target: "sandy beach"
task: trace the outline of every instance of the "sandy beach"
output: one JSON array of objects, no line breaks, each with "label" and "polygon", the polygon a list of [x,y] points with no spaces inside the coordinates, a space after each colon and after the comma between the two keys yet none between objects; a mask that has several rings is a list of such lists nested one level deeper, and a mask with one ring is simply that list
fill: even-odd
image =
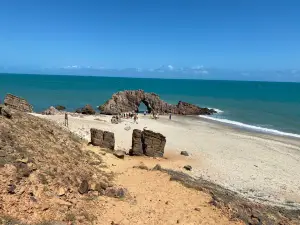
[{"label": "sandy beach", "polygon": [[[111,116],[98,115],[92,116],[73,116],[69,115],[69,129],[88,141],[90,140],[90,128],[96,128],[113,132],[115,135],[116,145],[115,149],[128,151],[131,147],[131,138],[133,129],[148,129],[161,133],[166,136],[167,142],[165,150],[165,156],[166,160],[160,160],[160,164],[167,168],[180,171],[184,171],[183,166],[188,164],[194,168],[186,173],[194,177],[200,177],[240,193],[248,198],[261,201],[267,203],[299,208],[300,204],[300,140],[285,137],[256,133],[234,128],[221,124],[198,118],[174,116],[171,121],[166,116],[162,116],[157,120],[152,119],[148,116],[140,115],[138,120],[138,124],[133,123],[133,119],[123,119],[121,123],[117,124],[111,124],[110,120]],[[47,115],[34,114],[34,115],[54,121],[63,126],[64,119],[64,115]],[[179,155],[181,151],[186,151],[191,155],[187,157]]]}]

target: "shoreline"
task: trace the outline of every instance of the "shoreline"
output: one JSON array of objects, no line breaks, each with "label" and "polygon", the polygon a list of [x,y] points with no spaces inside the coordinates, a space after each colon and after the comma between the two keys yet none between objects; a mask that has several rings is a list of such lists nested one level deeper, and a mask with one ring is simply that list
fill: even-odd
[{"label": "shoreline", "polygon": [[[171,122],[166,116],[161,116],[157,121],[141,115],[139,119],[139,124],[133,124],[131,120],[124,120],[119,124],[110,124],[110,116],[101,115],[89,116],[82,115],[77,117],[69,116],[70,130],[74,132],[89,142],[89,129],[92,127],[111,131],[115,133],[116,143],[116,149],[128,151],[131,145],[131,135],[133,129],[142,129],[145,127],[156,132],[160,132],[167,137],[167,144],[165,150],[165,157],[172,162],[167,169],[172,169],[181,172],[185,172],[182,167],[186,164],[192,165],[193,171],[188,173],[191,177],[204,179],[222,186],[227,189],[234,191],[249,199],[256,200],[270,204],[296,208],[300,208],[300,195],[297,194],[300,187],[300,176],[296,174],[300,169],[299,161],[300,155],[299,140],[292,138],[254,132],[232,127],[225,124],[220,123],[203,118],[174,116]],[[63,119],[63,115],[48,116],[33,114],[37,116],[52,120],[62,125]],[[185,158],[179,155],[181,150],[189,151],[190,156]],[[127,126],[131,126],[130,132],[123,129]]]},{"label": "shoreline", "polygon": [[251,132],[256,133],[264,134],[268,134],[276,136],[288,137],[293,138],[299,139],[300,138],[300,134],[296,133],[287,132],[275,129],[271,129],[254,125],[244,123],[233,120],[229,120],[225,118],[223,119],[213,117],[209,116],[201,116],[200,114],[199,118],[222,124],[235,128],[240,129]]}]

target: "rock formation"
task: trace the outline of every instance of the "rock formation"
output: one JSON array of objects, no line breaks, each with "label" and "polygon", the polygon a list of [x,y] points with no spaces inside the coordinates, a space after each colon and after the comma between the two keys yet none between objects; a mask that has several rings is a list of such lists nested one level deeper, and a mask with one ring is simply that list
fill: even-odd
[{"label": "rock formation", "polygon": [[134,155],[139,156],[144,155],[152,157],[163,157],[165,144],[166,144],[166,138],[162,134],[153,132],[154,131],[147,130],[141,131],[137,129],[133,129],[132,142],[132,148],[129,152],[130,155]]},{"label": "rock formation", "polygon": [[111,149],[109,150],[114,150],[115,144],[115,142],[114,133],[106,131],[98,130],[100,129],[91,128],[90,133],[91,131],[91,141],[92,145],[97,146],[104,148]]},{"label": "rock formation", "polygon": [[33,107],[24,99],[17,96],[15,96],[11,94],[7,94],[4,100],[4,105],[8,106],[9,108],[24,112],[33,112]]},{"label": "rock formation", "polygon": [[118,116],[112,116],[111,121],[112,124],[117,124],[121,122],[121,118]]},{"label": "rock formation", "polygon": [[60,111],[62,111],[66,109],[66,107],[61,105],[57,105],[56,107],[55,105],[55,109],[56,109]]},{"label": "rock formation", "polygon": [[101,147],[106,148],[112,150],[114,150],[115,144],[115,140],[114,133],[108,131],[104,131],[103,136],[103,143]]},{"label": "rock formation", "polygon": [[50,106],[50,107],[41,113],[44,115],[54,115],[61,114],[61,112],[54,107],[52,106]]},{"label": "rock formation", "polygon": [[10,119],[11,117],[12,119],[12,113],[10,109],[6,106],[1,104],[0,107],[0,115],[4,115],[3,116]]},{"label": "rock formation", "polygon": [[121,113],[128,112],[138,112],[139,106],[142,102],[146,105],[148,112],[162,113],[169,113],[185,115],[210,115],[217,112],[212,109],[205,108],[201,108],[195,105],[180,101],[177,105],[172,105],[160,99],[160,98],[157,94],[144,92],[143,90],[126,90],[128,91],[123,91],[113,94],[112,98],[98,108],[103,114],[114,115]]},{"label": "rock formation", "polygon": [[144,155],[142,140],[142,131],[138,129],[134,129],[132,135],[132,148],[129,152],[130,155],[133,155],[140,156]]},{"label": "rock formation", "polygon": [[96,114],[96,113],[92,106],[88,104],[86,105],[82,108],[77,109],[77,110],[74,112],[88,115],[92,115]]}]

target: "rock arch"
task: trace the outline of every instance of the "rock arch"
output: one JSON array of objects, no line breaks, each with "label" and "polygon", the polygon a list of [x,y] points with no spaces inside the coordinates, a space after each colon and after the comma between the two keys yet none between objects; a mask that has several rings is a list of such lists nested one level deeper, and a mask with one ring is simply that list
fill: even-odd
[{"label": "rock arch", "polygon": [[149,114],[150,113],[152,112],[152,108],[150,104],[147,100],[143,99],[143,101],[142,99],[138,106],[138,110],[136,112],[138,113],[139,112],[139,108],[142,102],[146,107]]},{"label": "rock arch", "polygon": [[160,98],[157,94],[144,92],[143,90],[127,90],[125,91],[121,91],[113,94],[111,98],[104,103],[103,105],[99,106],[99,110],[100,110],[102,114],[112,115],[116,115],[120,113],[129,112],[138,112],[139,106],[142,102],[145,104],[149,111],[162,114],[167,113],[179,114],[184,115],[210,115],[216,112],[213,109],[201,108],[195,105],[185,102],[179,101],[177,105],[172,105],[160,99]]}]

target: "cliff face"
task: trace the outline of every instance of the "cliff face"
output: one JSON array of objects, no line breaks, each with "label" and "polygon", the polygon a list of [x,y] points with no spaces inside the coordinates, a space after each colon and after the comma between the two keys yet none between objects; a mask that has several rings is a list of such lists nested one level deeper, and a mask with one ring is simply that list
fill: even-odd
[{"label": "cliff face", "polygon": [[10,108],[23,112],[33,112],[33,107],[24,99],[17,96],[15,96],[11,94],[7,94],[4,100],[4,104]]},{"label": "cliff face", "polygon": [[[110,182],[110,174],[101,171],[101,166],[103,166],[103,162],[100,156],[83,148],[82,143],[78,137],[49,121],[32,116],[25,113],[14,111],[11,117],[7,117],[2,108],[0,115],[0,224],[12,224],[10,223],[1,223],[2,216],[8,216],[31,224],[46,220],[61,221],[65,220],[70,212],[75,215],[79,215],[83,208],[93,208],[88,201],[81,200],[83,198],[79,189],[84,181],[89,184],[88,194],[98,191],[103,191]],[[86,221],[79,224],[91,224]],[[98,188],[101,183],[101,188]]]},{"label": "cliff face", "polygon": [[139,105],[143,102],[146,106],[149,112],[162,113],[170,113],[184,115],[210,115],[216,112],[211,109],[206,108],[202,108],[192,104],[180,101],[177,105],[168,104],[168,103],[160,99],[160,98],[157,94],[144,92],[143,90],[126,90],[113,94],[112,98],[110,99],[104,104],[99,107],[99,110],[104,114],[115,115],[120,113],[129,112],[138,112]]}]

